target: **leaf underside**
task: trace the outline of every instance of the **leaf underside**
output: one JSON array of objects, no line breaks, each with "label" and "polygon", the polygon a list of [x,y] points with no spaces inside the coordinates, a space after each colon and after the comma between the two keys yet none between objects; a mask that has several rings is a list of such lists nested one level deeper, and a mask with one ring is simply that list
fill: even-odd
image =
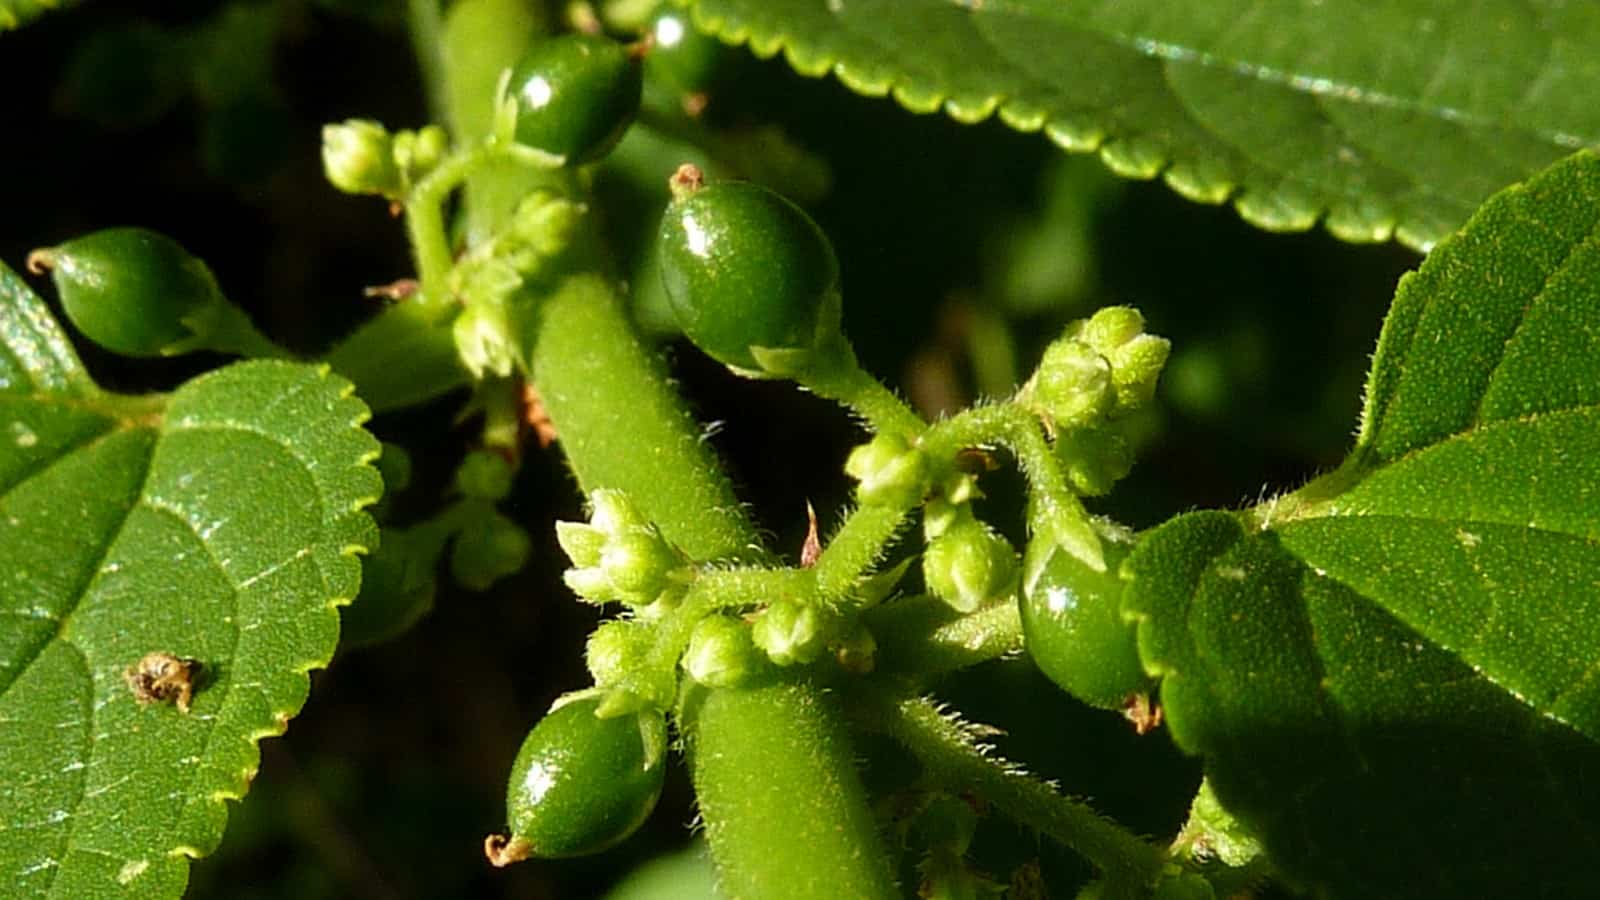
[{"label": "leaf underside", "polygon": [[1339,238],[1371,242],[1391,238],[1425,250],[1455,228],[1495,190],[1529,176],[1577,148],[1600,145],[1600,106],[1590,101],[1600,77],[1600,7],[1557,0],[1477,0],[1473,2],[1337,0],[1266,4],[1250,0],[1093,0],[677,0],[691,8],[698,27],[767,58],[780,52],[797,72],[815,77],[831,73],[860,94],[891,96],[913,112],[943,111],[966,123],[997,113],[1011,128],[1044,132],[1065,150],[1097,153],[1118,175],[1163,179],[1182,195],[1207,204],[1231,201],[1245,219],[1265,229],[1304,230],[1320,220]]},{"label": "leaf underside", "polygon": [[1204,756],[1219,798],[1262,836],[1274,859],[1290,873],[1330,887],[1338,897],[1580,896],[1593,891],[1591,874],[1565,861],[1600,857],[1600,647],[1600,158],[1583,152],[1491,200],[1402,283],[1380,339],[1356,448],[1340,471],[1248,513],[1201,512],[1179,517],[1149,534],[1136,553],[1125,610],[1140,620],[1140,655],[1161,681],[1166,717],[1182,747]]},{"label": "leaf underside", "polygon": [[[360,509],[379,495],[375,441],[358,426],[368,414],[343,381],[316,367],[279,362],[244,362],[193,379],[166,398],[128,398],[102,392],[92,383],[44,307],[9,269],[0,264],[0,879],[10,897],[177,897],[187,880],[187,858],[211,852],[223,835],[227,800],[242,797],[259,763],[257,740],[281,732],[306,700],[309,670],[330,661],[338,635],[338,610],[357,591],[360,553],[376,541],[370,518]],[[154,651],[199,661],[191,712],[183,713],[172,703],[138,704],[123,675],[127,667]]]}]

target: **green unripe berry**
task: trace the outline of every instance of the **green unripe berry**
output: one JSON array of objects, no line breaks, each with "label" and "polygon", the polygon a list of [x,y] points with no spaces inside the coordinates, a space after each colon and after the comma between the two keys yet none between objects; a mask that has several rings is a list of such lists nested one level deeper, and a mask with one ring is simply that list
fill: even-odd
[{"label": "green unripe berry", "polygon": [[124,227],[102,230],[29,255],[28,268],[36,273],[49,270],[68,318],[89,339],[111,351],[128,356],[147,357],[171,354],[197,337],[193,321],[211,307],[225,303],[209,269],[174,240],[156,232],[140,228]]},{"label": "green unripe berry", "polygon": [[1121,617],[1121,600],[1124,583],[1118,572],[1120,562],[1131,550],[1131,543],[1116,536],[1102,536],[1107,570],[1098,572],[1048,540],[1035,539],[1029,547],[1020,611],[1027,650],[1042,672],[1059,686],[1088,704],[1107,709],[1122,709],[1129,698],[1149,691],[1153,681],[1144,671],[1138,655],[1135,627]]},{"label": "green unripe berry", "polygon": [[830,365],[842,346],[837,262],[827,238],[808,215],[777,193],[755,184],[734,182],[703,185],[698,170],[685,165],[673,179],[673,197],[659,230],[660,268],[664,287],[679,327],[698,348],[722,363],[748,376],[787,376],[817,365]]},{"label": "green unripe berry", "polygon": [[514,761],[507,789],[507,816],[511,831],[510,839],[492,836],[485,845],[491,862],[501,866],[532,856],[549,858],[579,856],[599,852],[625,840],[644,822],[656,804],[663,783],[666,736],[664,718],[655,710],[601,719],[596,714],[599,698],[585,697],[554,708],[531,731]]},{"label": "green unripe berry", "polygon": [[630,49],[607,38],[584,34],[568,34],[540,42],[531,48],[511,71],[509,89],[516,108],[515,140],[523,145],[561,159],[566,165],[576,165],[603,157],[620,139],[638,110],[642,88],[641,63]]},{"label": "green unripe berry", "polygon": [[692,92],[704,90],[725,49],[720,42],[695,30],[685,10],[666,7],[655,13],[649,24],[651,48],[645,60],[646,74],[655,82],[662,82],[679,91]]}]

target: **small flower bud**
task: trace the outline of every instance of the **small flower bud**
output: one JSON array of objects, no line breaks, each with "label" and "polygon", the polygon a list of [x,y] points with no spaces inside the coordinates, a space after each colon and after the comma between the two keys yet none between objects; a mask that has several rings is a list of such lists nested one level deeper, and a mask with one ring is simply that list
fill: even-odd
[{"label": "small flower bud", "polygon": [[851,633],[834,646],[835,659],[842,670],[853,674],[869,674],[875,667],[876,641],[871,632],[864,626],[858,624]]},{"label": "small flower bud", "polygon": [[765,666],[765,658],[752,642],[751,628],[741,621],[727,616],[713,614],[696,624],[680,664],[691,679],[708,687],[733,687],[745,681]]},{"label": "small flower bud", "polygon": [[521,569],[531,553],[531,541],[526,531],[509,518],[495,511],[468,524],[456,537],[451,556],[451,571],[457,582],[470,590],[486,590],[496,581]]},{"label": "small flower bud", "polygon": [[1147,334],[1140,334],[1108,353],[1112,369],[1112,380],[1116,389],[1117,411],[1119,415],[1141,408],[1153,400],[1157,381],[1170,353],[1170,343],[1167,339]]},{"label": "small flower bud", "polygon": [[416,131],[400,131],[393,136],[392,156],[404,183],[413,184],[425,176],[437,166],[449,149],[448,135],[443,128],[437,125],[430,125]]},{"label": "small flower bud", "polygon": [[775,663],[781,666],[809,663],[816,659],[824,648],[824,622],[814,606],[780,600],[771,604],[755,622],[751,629],[753,642]]},{"label": "small flower bud", "polygon": [[577,568],[598,567],[605,542],[605,534],[599,529],[587,524],[564,521],[555,522],[557,542]]},{"label": "small flower bud", "polygon": [[501,454],[489,451],[472,451],[465,457],[455,473],[456,488],[466,497],[491,501],[501,500],[509,494],[515,474],[510,462]]},{"label": "small flower bud", "polygon": [[1107,307],[1099,310],[1090,318],[1079,323],[1073,336],[1108,358],[1114,350],[1143,333],[1145,324],[1142,314],[1132,307]]},{"label": "small flower bud", "polygon": [[381,124],[372,120],[352,119],[343,123],[324,125],[322,153],[325,176],[334,186],[345,193],[396,196],[401,188],[400,174],[395,164],[391,136]]},{"label": "small flower bud", "polygon": [[593,509],[590,520],[592,526],[608,537],[618,535],[629,529],[647,527],[650,523],[631,501],[624,492],[613,489],[597,489],[590,494],[590,501]]},{"label": "small flower bud", "polygon": [[1055,442],[1055,452],[1064,474],[1075,491],[1085,496],[1101,496],[1110,492],[1114,484],[1130,472],[1133,464],[1133,454],[1126,439],[1112,427],[1068,429],[1058,433]]},{"label": "small flower bud", "polygon": [[600,624],[589,637],[586,647],[586,660],[588,668],[597,686],[608,687],[624,682],[628,675],[640,668],[651,647],[655,632],[654,628],[634,620],[613,620]]},{"label": "small flower bud", "polygon": [[1058,427],[1075,427],[1095,423],[1109,413],[1115,399],[1112,364],[1088,344],[1070,338],[1054,341],[1046,350],[1036,373],[1029,385],[1029,405],[1045,415]]},{"label": "small flower bud", "polygon": [[457,349],[463,364],[475,377],[481,379],[487,374],[509,377],[521,357],[520,345],[504,305],[497,302],[470,303],[458,314],[452,329]]},{"label": "small flower bud", "polygon": [[1009,542],[969,514],[945,530],[943,534],[929,543],[924,555],[924,578],[930,592],[961,613],[972,612],[985,603],[1014,589],[1017,570],[1017,556]]},{"label": "small flower bud", "polygon": [[845,462],[845,472],[858,480],[857,499],[864,505],[884,504],[910,507],[920,502],[930,489],[931,481],[927,460],[920,449],[910,446],[903,437],[881,432],[868,443],[855,447]]},{"label": "small flower bud", "polygon": [[670,572],[682,566],[683,561],[673,548],[652,528],[637,528],[608,540],[602,553],[600,565],[615,588],[625,595],[637,595],[651,602],[666,587]]}]

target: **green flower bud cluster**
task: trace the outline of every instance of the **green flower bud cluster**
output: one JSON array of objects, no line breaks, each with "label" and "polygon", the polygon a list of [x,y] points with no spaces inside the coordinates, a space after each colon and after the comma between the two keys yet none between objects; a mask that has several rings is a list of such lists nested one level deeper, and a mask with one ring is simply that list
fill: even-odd
[{"label": "green flower bud cluster", "polygon": [[534,191],[519,203],[508,224],[497,234],[474,245],[451,269],[449,287],[452,294],[463,299],[464,305],[452,328],[463,365],[479,379],[488,374],[505,377],[525,366],[524,338],[530,310],[517,294],[524,285],[549,273],[570,244],[588,211],[586,205],[550,191]]},{"label": "green flower bud cluster", "polygon": [[673,604],[681,593],[687,567],[685,559],[620,491],[601,489],[592,493],[593,513],[589,523],[557,522],[557,540],[575,565],[564,574],[564,582],[580,597],[592,603],[620,602],[636,610],[646,610],[659,602]]},{"label": "green flower bud cluster", "polygon": [[361,195],[380,195],[396,202],[402,201],[415,183],[435,168],[449,150],[448,134],[440,126],[430,125],[416,131],[408,130],[391,133],[379,122],[362,119],[351,119],[344,122],[324,126],[322,133],[322,156],[325,176],[336,188],[345,193]]},{"label": "green flower bud cluster", "polygon": [[845,462],[845,472],[858,481],[856,496],[861,505],[887,505],[910,507],[919,504],[933,487],[932,468],[924,453],[899,434],[880,432],[869,443],[855,447]]},{"label": "green flower bud cluster", "polygon": [[1019,402],[1036,412],[1055,436],[1056,452],[1067,478],[1077,492],[1094,497],[1105,493],[1131,469],[1133,455],[1130,443],[1129,417],[1146,407],[1153,398],[1157,380],[1170,351],[1170,341],[1144,332],[1144,319],[1137,310],[1127,307],[1109,307],[1070,325],[1062,337],[1047,348],[1037,371],[1019,393]]}]

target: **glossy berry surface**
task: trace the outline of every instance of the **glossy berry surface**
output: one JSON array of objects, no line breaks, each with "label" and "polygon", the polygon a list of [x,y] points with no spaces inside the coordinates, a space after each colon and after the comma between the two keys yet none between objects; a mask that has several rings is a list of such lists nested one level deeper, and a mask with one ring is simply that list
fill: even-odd
[{"label": "glossy berry surface", "polygon": [[507,790],[507,810],[512,842],[524,844],[530,856],[567,857],[597,853],[626,839],[643,823],[655,805],[663,783],[666,739],[664,719],[655,711],[602,719],[595,716],[599,698],[590,697],[567,703],[546,715],[527,737],[514,763]]},{"label": "glossy berry surface", "polygon": [[92,341],[114,352],[138,357],[157,356],[193,334],[185,319],[220,299],[220,293],[208,268],[170,237],[146,229],[127,227],[102,230],[35,253],[30,258],[30,268],[49,269],[68,319]]},{"label": "glossy berry surface", "polygon": [[519,143],[563,159],[569,165],[591,161],[605,155],[620,139],[638,110],[642,89],[641,63],[627,47],[602,37],[582,34],[568,34],[545,41],[533,46],[513,70],[509,87],[517,108],[515,136]]},{"label": "glossy berry surface", "polygon": [[1152,682],[1141,666],[1137,650],[1135,627],[1121,618],[1122,581],[1116,570],[1129,551],[1129,544],[1105,540],[1107,571],[1098,573],[1068,553],[1050,548],[1048,561],[1037,572],[1033,566],[1021,600],[1021,616],[1027,650],[1042,672],[1059,686],[1088,704],[1107,709],[1121,709],[1131,696],[1149,691]]},{"label": "glossy berry surface", "polygon": [[[751,348],[804,352],[815,350],[839,334],[838,265],[828,239],[808,215],[774,191],[751,183],[725,182],[683,189],[667,209],[659,233],[662,278],[675,318],[686,336],[712,358],[740,370],[764,370]],[[685,179],[681,171],[674,184]]]}]

